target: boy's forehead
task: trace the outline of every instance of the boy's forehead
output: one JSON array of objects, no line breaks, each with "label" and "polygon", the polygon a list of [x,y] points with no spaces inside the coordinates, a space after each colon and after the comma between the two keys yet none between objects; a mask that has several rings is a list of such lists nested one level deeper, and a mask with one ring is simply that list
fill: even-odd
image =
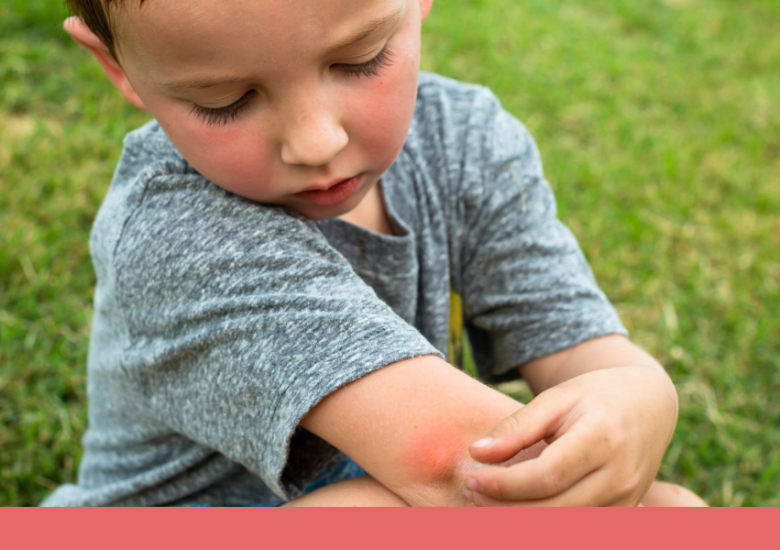
[{"label": "boy's forehead", "polygon": [[187,63],[195,59],[203,61],[213,57],[238,56],[254,56],[258,47],[262,49],[266,60],[270,62],[277,53],[308,55],[316,50],[335,46],[354,38],[376,26],[399,19],[403,14],[408,3],[415,0],[218,0],[147,0],[142,3],[123,2],[121,9],[114,16],[117,29],[120,58],[130,55],[143,65],[155,65],[161,54],[169,63]]}]

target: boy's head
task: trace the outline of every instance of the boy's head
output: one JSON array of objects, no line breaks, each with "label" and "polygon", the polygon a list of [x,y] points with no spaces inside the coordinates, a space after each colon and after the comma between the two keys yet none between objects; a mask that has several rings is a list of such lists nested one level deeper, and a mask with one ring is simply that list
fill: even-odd
[{"label": "boy's head", "polygon": [[395,159],[405,140],[415,105],[419,55],[420,24],[430,9],[432,0],[142,0],[68,0],[73,10],[83,18],[69,18],[64,27],[71,36],[95,55],[111,79],[133,105],[151,112],[179,151],[201,174],[231,192],[261,202],[288,206],[315,220],[342,215],[356,206]]}]

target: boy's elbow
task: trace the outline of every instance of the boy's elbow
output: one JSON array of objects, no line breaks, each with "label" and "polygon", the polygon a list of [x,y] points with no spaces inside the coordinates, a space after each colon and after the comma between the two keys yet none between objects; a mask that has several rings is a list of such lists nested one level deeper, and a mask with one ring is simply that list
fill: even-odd
[{"label": "boy's elbow", "polygon": [[411,506],[465,506],[470,504],[464,494],[467,471],[475,465],[468,452],[469,443],[461,437],[449,437],[440,431],[433,433],[415,435],[404,455],[402,467],[404,471],[400,482],[406,486],[397,488]]}]

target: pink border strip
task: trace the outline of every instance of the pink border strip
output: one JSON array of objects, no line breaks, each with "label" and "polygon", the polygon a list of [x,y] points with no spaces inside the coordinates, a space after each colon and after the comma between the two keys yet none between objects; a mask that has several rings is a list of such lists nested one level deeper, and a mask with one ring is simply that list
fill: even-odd
[{"label": "pink border strip", "polygon": [[0,547],[11,550],[33,548],[111,550],[161,548],[172,550],[259,548],[277,550],[298,549],[345,548],[406,550],[413,548],[432,550],[462,548],[473,550],[542,547],[546,548],[635,550],[677,548],[704,549],[780,548],[777,526],[780,522],[780,508],[746,509],[522,509],[224,509],[36,509],[0,508]]}]

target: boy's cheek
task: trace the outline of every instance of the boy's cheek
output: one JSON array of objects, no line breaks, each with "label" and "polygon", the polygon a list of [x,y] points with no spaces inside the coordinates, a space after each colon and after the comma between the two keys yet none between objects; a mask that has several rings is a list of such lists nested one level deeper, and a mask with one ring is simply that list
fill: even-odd
[{"label": "boy's cheek", "polygon": [[271,179],[270,169],[274,164],[269,155],[269,145],[256,133],[242,132],[234,126],[216,127],[184,121],[171,125],[172,131],[165,130],[168,137],[190,164],[204,176],[222,188],[249,199],[258,200],[265,198],[263,193],[269,191],[259,184]]},{"label": "boy's cheek", "polygon": [[360,100],[362,117],[354,122],[354,131],[349,133],[359,139],[362,152],[372,159],[382,159],[384,165],[391,163],[403,145],[413,116],[417,89],[416,76],[411,82],[409,78],[398,84],[390,81],[381,82],[371,87],[370,93],[363,94]]},{"label": "boy's cheek", "polygon": [[[212,157],[205,163],[201,173],[217,185],[231,192],[251,200],[263,202],[272,200],[276,194],[283,193],[284,186],[279,177],[275,177],[271,168],[274,164],[268,159],[264,159],[264,150],[244,144],[233,148],[221,146],[213,152]],[[269,188],[269,182],[276,182],[276,187]],[[203,152],[208,155],[208,150]]]}]

